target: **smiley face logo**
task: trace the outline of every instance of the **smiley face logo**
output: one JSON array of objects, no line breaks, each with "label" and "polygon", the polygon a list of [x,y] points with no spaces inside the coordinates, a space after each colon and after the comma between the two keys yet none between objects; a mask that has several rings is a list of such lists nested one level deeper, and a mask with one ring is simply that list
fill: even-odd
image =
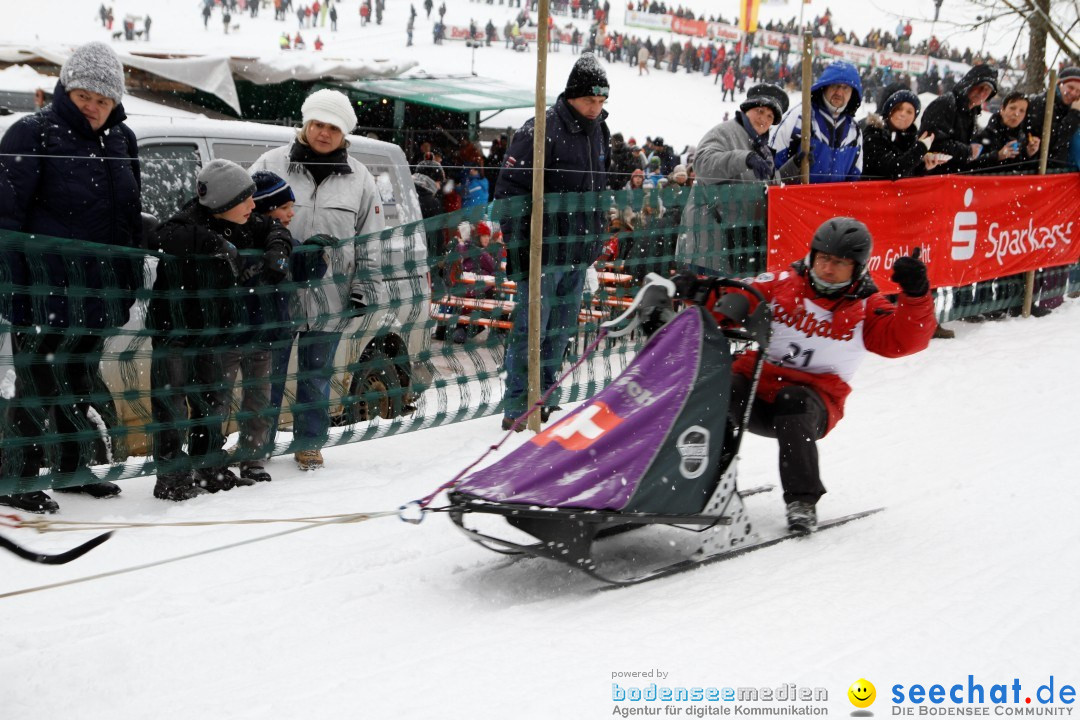
[{"label": "smiley face logo", "polygon": [[870,706],[876,698],[876,690],[873,684],[865,679],[859,679],[848,688],[848,696],[851,703],[858,708],[866,708]]}]

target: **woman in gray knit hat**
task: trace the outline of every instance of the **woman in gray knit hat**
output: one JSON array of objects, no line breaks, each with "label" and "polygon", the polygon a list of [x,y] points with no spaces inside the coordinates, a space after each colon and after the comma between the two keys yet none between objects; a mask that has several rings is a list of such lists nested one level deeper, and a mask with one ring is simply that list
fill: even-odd
[{"label": "woman in gray knit hat", "polygon": [[[14,196],[0,208],[0,229],[27,234],[26,244],[0,246],[9,284],[0,289],[8,298],[18,399],[8,412],[6,437],[21,439],[19,446],[4,447],[0,486],[0,503],[33,513],[54,513],[59,506],[44,492],[27,488],[46,462],[45,446],[56,447],[54,487],[95,497],[109,497],[120,492],[115,483],[99,482],[82,470],[97,454],[99,428],[89,417],[111,417],[111,398],[97,390],[105,387],[99,376],[99,363],[106,335],[126,322],[142,275],[142,255],[133,249],[142,247],[140,179],[135,135],[123,123],[124,70],[116,54],[104,43],[92,42],[78,48],[63,65],[51,104],[13,124],[0,141],[0,174],[9,178]],[[57,245],[47,238],[71,239],[80,242]],[[12,293],[12,286],[32,287],[31,292]]]}]

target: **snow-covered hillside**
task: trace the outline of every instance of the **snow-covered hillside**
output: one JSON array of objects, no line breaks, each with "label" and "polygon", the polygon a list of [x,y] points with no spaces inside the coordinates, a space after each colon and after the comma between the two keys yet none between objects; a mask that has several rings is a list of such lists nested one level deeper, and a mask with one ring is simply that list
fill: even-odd
[{"label": "snow-covered hillside", "polygon": [[[272,58],[283,55],[277,43],[282,30],[297,33],[296,17],[275,23],[272,9],[264,9],[256,20],[238,12],[231,21],[235,28],[226,36],[217,11],[204,30],[198,2],[171,3],[160,0],[116,0],[112,5],[116,19],[112,32],[118,31],[125,14],[153,18],[150,42],[114,40],[97,18],[98,3],[87,0],[42,0],[19,7],[19,22],[0,27],[0,45],[38,46],[71,45],[95,39],[111,42],[120,51],[164,53],[172,52]],[[428,21],[420,0],[411,0],[419,13],[413,47],[406,47],[405,28],[411,2],[404,0],[388,0],[383,24],[360,25],[358,0],[339,1],[339,30],[333,33],[328,25],[302,30],[309,50],[288,52],[317,56],[312,47],[317,35],[327,44],[321,54],[325,59],[414,60],[419,64],[412,72],[468,75],[474,68],[477,74],[506,81],[527,89],[535,84],[535,52],[520,53],[505,49],[502,43],[473,51],[460,42],[432,43],[431,27],[437,12]],[[707,130],[737,108],[737,103],[719,102],[719,88],[708,78],[696,74],[657,72],[639,78],[637,68],[615,63],[607,66],[612,89],[608,107],[612,129],[637,138],[660,135],[677,150],[696,143]],[[966,22],[973,12],[969,4],[943,4],[941,22],[932,27],[933,0],[900,9],[861,0],[816,0],[804,8],[808,18],[831,10],[836,28],[893,30],[900,17],[912,20],[916,41],[949,24]],[[499,3],[447,0],[446,23],[466,27],[474,19],[481,28],[490,18],[499,30],[520,11]],[[997,56],[1013,53],[1015,32],[1002,37],[993,23],[990,31],[956,35],[949,39],[956,45],[992,49]],[[548,93],[554,96],[563,88],[575,57],[565,46],[549,55],[547,79]],[[763,3],[759,21],[798,17],[800,4]],[[691,0],[684,4],[706,14],[722,13],[729,21],[737,14],[738,4],[716,6],[703,0]],[[518,127],[533,111],[527,109],[500,113],[490,120],[489,125]],[[613,3],[611,29],[625,30],[621,3]],[[670,41],[669,34],[630,28],[630,33]],[[555,16],[560,25],[573,22],[587,32],[588,21]],[[1017,52],[1022,51],[1027,38],[1022,37]]]}]

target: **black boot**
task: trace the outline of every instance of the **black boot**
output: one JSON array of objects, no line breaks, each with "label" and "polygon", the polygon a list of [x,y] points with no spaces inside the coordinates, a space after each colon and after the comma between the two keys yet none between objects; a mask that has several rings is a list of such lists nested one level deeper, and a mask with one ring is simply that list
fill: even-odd
[{"label": "black boot", "polygon": [[256,461],[241,463],[240,470],[240,479],[249,479],[255,482],[268,482],[272,479],[270,475],[263,466],[262,462]]},{"label": "black boot", "polygon": [[226,467],[204,468],[195,471],[195,484],[211,493],[230,490],[238,486],[247,486],[254,485],[255,481],[250,479],[237,477],[233,472]]},{"label": "black boot", "polygon": [[178,502],[188,500],[201,495],[207,494],[206,490],[196,485],[191,472],[179,472],[159,475],[153,491],[154,498]]},{"label": "black boot", "polygon": [[58,512],[59,506],[49,495],[41,491],[33,491],[26,493],[15,494],[8,496],[0,496],[0,505],[4,505],[28,512],[39,514],[50,514]]},{"label": "black boot", "polygon": [[546,423],[549,419],[552,413],[562,410],[561,406],[556,405],[549,407],[542,407],[540,411],[541,415],[541,423]]}]

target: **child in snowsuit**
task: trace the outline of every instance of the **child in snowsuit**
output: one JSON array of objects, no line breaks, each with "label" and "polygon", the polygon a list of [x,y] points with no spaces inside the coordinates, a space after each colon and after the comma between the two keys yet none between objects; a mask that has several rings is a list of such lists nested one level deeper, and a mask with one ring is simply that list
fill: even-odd
[{"label": "child in snowsuit", "polygon": [[[269,350],[250,343],[259,330],[244,326],[256,317],[241,283],[258,278],[272,285],[287,277],[290,238],[278,222],[253,214],[255,184],[241,167],[227,160],[214,160],[198,174],[197,195],[155,232],[149,247],[161,253],[148,314],[148,327],[154,330],[151,369],[151,406],[155,425],[154,456],[159,472],[153,495],[160,499],[183,501],[201,494],[254,484],[258,478],[243,469],[239,478],[227,468],[222,427],[237,370],[243,366],[247,388],[240,442],[241,453],[253,458],[264,445],[267,422]],[[261,250],[259,271],[243,265],[238,248]],[[183,451],[185,420],[189,419],[188,452]]]}]

